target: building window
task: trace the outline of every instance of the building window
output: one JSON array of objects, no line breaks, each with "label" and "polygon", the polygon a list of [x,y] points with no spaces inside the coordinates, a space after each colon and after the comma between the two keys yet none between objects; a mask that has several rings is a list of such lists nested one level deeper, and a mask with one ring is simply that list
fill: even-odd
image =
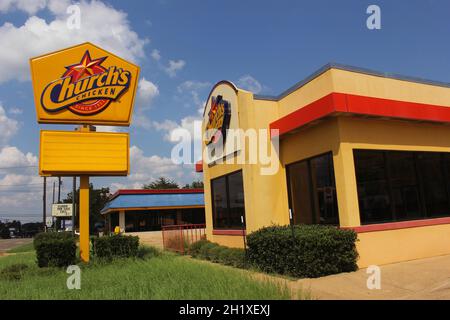
[{"label": "building window", "polygon": [[354,155],[361,223],[366,224],[440,217],[450,215],[450,154],[446,153],[367,150],[354,150]]},{"label": "building window", "polygon": [[287,175],[289,190],[289,203],[292,214],[292,219],[294,224],[322,224],[339,225],[339,218],[336,193],[332,153],[329,153],[295,163],[287,166]]},{"label": "building window", "polygon": [[245,223],[245,212],[244,195],[242,171],[240,171],[211,180],[211,185],[213,217],[213,225],[214,229],[242,229],[241,215],[244,219],[244,225]]}]

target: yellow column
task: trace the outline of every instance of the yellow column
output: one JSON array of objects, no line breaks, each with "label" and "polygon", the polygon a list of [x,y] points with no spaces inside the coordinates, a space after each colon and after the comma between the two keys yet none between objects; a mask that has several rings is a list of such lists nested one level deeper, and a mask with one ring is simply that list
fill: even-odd
[{"label": "yellow column", "polygon": [[126,225],[125,216],[125,211],[123,210],[119,212],[119,224],[120,230],[121,232],[125,232]]},{"label": "yellow column", "polygon": [[83,262],[89,262],[90,245],[89,234],[89,176],[80,176],[80,187],[79,210],[80,218],[79,216],[80,234],[80,257]]},{"label": "yellow column", "polygon": [[341,142],[338,154],[334,154],[334,166],[339,212],[340,226],[345,227],[353,227],[361,225],[360,220],[358,199],[356,179],[353,155],[353,151],[350,144]]}]

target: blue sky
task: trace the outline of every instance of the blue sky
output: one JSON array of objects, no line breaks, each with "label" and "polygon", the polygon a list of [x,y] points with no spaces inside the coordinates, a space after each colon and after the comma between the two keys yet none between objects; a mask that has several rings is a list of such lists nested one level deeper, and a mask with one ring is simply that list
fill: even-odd
[{"label": "blue sky", "polygon": [[[38,157],[39,129],[56,127],[36,124],[28,66],[28,58],[84,41],[91,41],[141,65],[141,85],[133,125],[129,130],[132,144],[131,175],[127,178],[101,178],[93,180],[96,185],[110,186],[114,189],[124,187],[137,187],[163,174],[185,183],[202,177],[193,172],[193,165],[177,166],[170,163],[170,153],[174,143],[169,140],[170,131],[178,127],[190,128],[194,120],[199,119],[199,111],[213,84],[222,79],[232,80],[241,86],[260,94],[276,95],[307,76],[328,62],[337,62],[376,70],[450,82],[450,43],[447,39],[450,32],[450,2],[443,1],[365,1],[361,0],[333,1],[231,1],[169,0],[139,1],[135,0],[81,1],[81,29],[75,31],[64,28],[69,0],[0,0],[0,41],[2,48],[0,55],[0,220],[14,216],[29,220],[41,214],[41,191],[36,167],[22,168],[35,165]],[[366,27],[367,7],[376,3],[381,9],[381,30],[370,30]],[[71,188],[71,181],[64,179],[63,195]],[[59,129],[73,130],[73,126],[56,126]]]}]

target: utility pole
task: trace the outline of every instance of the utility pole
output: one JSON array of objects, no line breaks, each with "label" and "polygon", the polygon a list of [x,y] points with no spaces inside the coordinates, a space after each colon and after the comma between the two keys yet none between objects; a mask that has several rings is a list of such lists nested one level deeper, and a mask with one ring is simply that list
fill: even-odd
[{"label": "utility pole", "polygon": [[46,177],[44,177],[43,180],[43,225],[45,233],[47,231],[46,220]]},{"label": "utility pole", "polygon": [[[55,204],[55,182],[53,182],[53,191],[52,204]],[[53,222],[54,230],[57,231],[57,218],[54,218],[53,216]]]},{"label": "utility pole", "polygon": [[73,183],[72,200],[72,234],[75,235],[75,221],[76,203],[76,178],[74,175],[73,179]]},{"label": "utility pole", "polygon": [[[62,184],[61,177],[58,177],[58,202],[56,203],[60,204],[61,202],[61,186]],[[65,218],[61,219],[62,221],[62,228],[64,232],[65,229]],[[57,218],[57,222],[58,222],[61,220]]]},{"label": "utility pole", "polygon": [[58,204],[60,203],[61,189],[61,183],[62,185],[61,177],[58,177]]}]

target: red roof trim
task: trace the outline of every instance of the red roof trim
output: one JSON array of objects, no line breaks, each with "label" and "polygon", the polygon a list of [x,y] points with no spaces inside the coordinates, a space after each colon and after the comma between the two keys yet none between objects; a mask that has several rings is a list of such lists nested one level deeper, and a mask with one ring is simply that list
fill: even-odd
[{"label": "red roof trim", "polygon": [[[340,93],[330,93],[330,94],[307,105],[275,121],[270,124],[270,128],[275,130],[271,137],[280,136],[312,122],[328,116],[340,113],[363,115],[411,120],[450,123],[450,107],[386,99],[348,94]],[[278,129],[278,134],[275,133]]]},{"label": "red roof trim", "polygon": [[110,201],[120,195],[132,195],[153,194],[183,194],[200,193],[204,193],[204,189],[147,189],[122,189],[117,191],[110,197]]},{"label": "red roof trim", "polygon": [[203,172],[203,161],[201,160],[195,163],[195,171],[198,172]]}]

